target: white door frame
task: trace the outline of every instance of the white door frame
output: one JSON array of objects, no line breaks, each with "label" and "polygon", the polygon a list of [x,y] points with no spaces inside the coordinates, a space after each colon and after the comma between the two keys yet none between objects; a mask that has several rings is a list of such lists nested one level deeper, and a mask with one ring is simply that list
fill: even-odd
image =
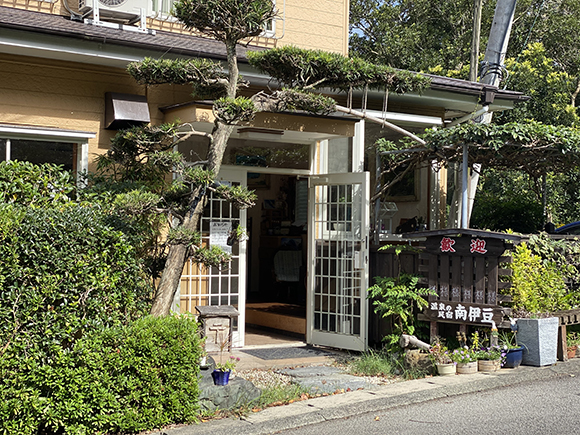
[{"label": "white door frame", "polygon": [[[366,350],[368,345],[368,304],[366,293],[368,286],[368,273],[369,201],[370,177],[368,172],[317,175],[310,178],[309,215],[308,283],[307,296],[307,343],[360,351]],[[328,197],[332,189],[344,191],[349,198],[339,200]],[[343,215],[330,216],[332,206],[339,212],[343,209]]]}]

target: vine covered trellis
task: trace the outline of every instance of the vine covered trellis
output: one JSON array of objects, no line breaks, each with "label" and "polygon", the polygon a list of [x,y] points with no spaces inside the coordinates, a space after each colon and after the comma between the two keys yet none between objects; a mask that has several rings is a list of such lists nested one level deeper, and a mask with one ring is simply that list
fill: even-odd
[{"label": "vine covered trellis", "polygon": [[580,166],[580,130],[575,128],[547,125],[531,121],[527,123],[510,123],[501,125],[469,123],[445,129],[429,129],[421,136],[426,142],[426,146],[418,146],[405,138],[396,143],[391,141],[379,140],[377,145],[383,154],[383,173],[394,173],[398,174],[389,183],[385,184],[377,195],[387,194],[394,184],[399,181],[411,170],[436,161],[438,166],[444,166],[451,162],[459,162],[463,157],[463,145],[468,144],[468,160],[470,165],[480,164],[488,168],[522,171],[537,179],[549,172],[563,173]]}]

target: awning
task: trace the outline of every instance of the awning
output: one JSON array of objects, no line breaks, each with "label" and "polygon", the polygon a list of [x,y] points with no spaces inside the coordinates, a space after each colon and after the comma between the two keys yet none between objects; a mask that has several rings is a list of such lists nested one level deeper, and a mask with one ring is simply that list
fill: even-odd
[{"label": "awning", "polygon": [[148,104],[145,96],[107,92],[105,95],[106,102],[105,111],[105,128],[111,130],[117,130],[150,123],[150,117]]}]

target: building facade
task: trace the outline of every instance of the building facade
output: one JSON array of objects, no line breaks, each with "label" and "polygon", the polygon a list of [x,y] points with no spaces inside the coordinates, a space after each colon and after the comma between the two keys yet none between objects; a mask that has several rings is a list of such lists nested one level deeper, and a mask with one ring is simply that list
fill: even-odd
[{"label": "building facade", "polygon": [[[370,196],[373,189],[374,141],[381,136],[396,140],[400,134],[351,116],[312,117],[301,114],[260,113],[251,124],[238,127],[230,139],[220,180],[249,186],[259,194],[256,208],[240,212],[215,197],[204,217],[202,229],[208,243],[216,243],[223,228],[236,223],[248,229],[249,239],[232,247],[233,263],[228,270],[203,269],[192,263],[185,266],[181,287],[175,299],[175,310],[194,312],[199,305],[233,305],[241,312],[234,331],[235,346],[243,346],[246,323],[276,328],[302,335],[310,343],[360,350],[367,348],[368,310],[366,295],[371,222]],[[161,0],[79,1],[0,0],[0,158],[59,163],[76,172],[93,170],[95,156],[105,153],[118,128],[136,123],[180,121],[210,132],[214,118],[207,102],[191,101],[189,86],[170,85],[147,87],[136,84],[126,71],[127,63],[146,58],[204,57],[224,62],[226,50],[219,42],[188,32],[170,15],[170,5]],[[464,118],[486,106],[491,110],[508,110],[523,96],[477,83],[433,76],[431,88],[420,94],[388,95],[377,92],[353,94],[350,105],[364,110],[414,132]],[[277,1],[279,17],[265,28],[263,35],[238,48],[241,74],[251,83],[250,91],[267,88],[269,79],[252,70],[245,60],[245,52],[289,45],[348,54],[348,0],[309,2],[298,0]],[[392,234],[395,227],[408,218],[419,216],[431,230],[445,225],[446,173],[425,168],[416,172],[408,184],[389,199],[389,222],[382,239],[400,239]],[[191,162],[203,155],[207,144],[197,137],[179,145],[179,149]],[[346,104],[347,95],[336,94],[337,101]]]}]

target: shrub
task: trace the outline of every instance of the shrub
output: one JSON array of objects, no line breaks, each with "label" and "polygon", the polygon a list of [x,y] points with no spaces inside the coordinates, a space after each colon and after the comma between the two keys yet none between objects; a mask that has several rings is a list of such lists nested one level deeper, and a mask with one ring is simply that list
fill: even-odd
[{"label": "shrub", "polygon": [[61,349],[69,349],[87,331],[126,323],[148,313],[151,291],[144,280],[134,251],[121,232],[114,231],[104,223],[104,216],[97,210],[72,204],[64,208],[25,209],[5,204],[0,206],[0,275],[0,327],[1,347],[18,348],[22,358],[32,357],[46,361]]},{"label": "shrub", "polygon": [[544,263],[541,257],[532,253],[526,243],[522,243],[516,247],[511,266],[513,270],[511,293],[512,297],[513,307],[516,311],[538,314],[571,308],[566,297],[567,289],[564,279],[565,271],[552,262]]},{"label": "shrub", "polygon": [[73,178],[69,172],[63,171],[61,167],[51,164],[36,165],[29,162],[9,161],[0,163],[0,202],[13,203],[37,207],[52,204],[63,204],[69,202],[75,188]]},{"label": "shrub", "polygon": [[1,386],[0,393],[0,433],[26,434],[41,433],[72,433],[77,434],[130,433],[157,428],[173,423],[189,423],[195,421],[198,410],[198,380],[201,345],[195,321],[188,317],[145,317],[129,325],[101,329],[86,335],[75,344],[72,350],[58,352],[50,364],[40,364],[36,360],[22,368],[21,361],[10,349],[0,361]]},{"label": "shrub", "polygon": [[478,192],[478,196],[475,203],[471,220],[471,223],[474,228],[482,228],[497,231],[501,231],[512,230],[516,232],[527,233],[532,233],[536,232],[543,227],[543,209],[540,203],[521,196],[505,197],[501,197],[493,193]]}]

